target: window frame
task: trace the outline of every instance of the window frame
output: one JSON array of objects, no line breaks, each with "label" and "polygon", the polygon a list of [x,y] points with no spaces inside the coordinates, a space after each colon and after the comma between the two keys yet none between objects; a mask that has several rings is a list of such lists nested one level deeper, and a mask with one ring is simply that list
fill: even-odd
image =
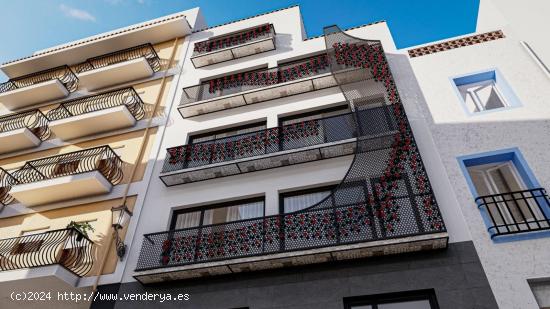
[{"label": "window frame", "polygon": [[[172,210],[171,218],[170,219],[169,230],[171,231],[175,230],[175,227],[177,220],[178,215],[188,213],[200,211],[200,220],[199,225],[192,228],[198,228],[211,225],[211,224],[204,225],[203,223],[205,211],[218,208],[221,208],[256,202],[263,202],[263,212],[262,217],[266,216],[265,215],[265,196],[255,197],[251,198],[228,201],[226,202],[216,203],[188,208],[178,209]],[[232,222],[237,222],[235,221],[229,221]]]},{"label": "window frame", "polygon": [[[488,113],[503,111],[522,106],[521,102],[509,84],[500,71],[496,68],[492,68],[484,70],[449,77],[450,82],[455,93],[466,115],[470,116],[482,115]],[[465,101],[462,96],[459,86],[484,82],[485,81],[493,81],[494,86],[497,94],[505,106],[486,110],[487,109],[475,112],[470,111]]]},{"label": "window frame", "polygon": [[424,290],[418,290],[389,293],[349,297],[344,298],[344,309],[353,309],[359,306],[371,306],[372,309],[378,309],[378,305],[389,304],[406,301],[428,300],[430,304],[431,309],[440,309],[434,289],[426,289]]},{"label": "window frame", "polygon": [[[324,108],[306,111],[284,116],[279,116],[278,119],[278,126],[283,126],[285,121],[295,120],[295,119],[312,116],[317,115],[322,113],[326,113],[347,110],[347,113],[342,113],[345,114],[351,113],[351,110],[349,110],[349,106],[346,104],[337,104],[339,105]],[[328,116],[331,117],[336,117],[334,116]],[[340,115],[342,114],[337,114]]]},{"label": "window frame", "polygon": [[[203,138],[208,136],[222,134],[227,132],[240,130],[247,129],[263,125],[267,129],[267,121],[264,119],[260,120],[254,121],[250,123],[233,126],[221,129],[213,129],[213,130],[195,134],[192,133],[188,134],[188,140],[187,144],[196,144],[212,142],[220,138],[215,138],[211,140],[201,141],[197,142],[193,141],[199,138]],[[225,137],[236,136],[242,134],[247,134],[245,133],[240,133],[238,134],[230,135]]]},{"label": "window frame", "polygon": [[[284,199],[288,197],[291,197],[314,193],[325,191],[330,191],[332,192],[338,185],[339,184],[335,184],[333,185],[325,185],[317,187],[302,189],[291,191],[280,193],[279,194],[279,213],[282,214],[286,214],[286,212],[284,212]],[[328,198],[335,199],[333,198],[335,197],[330,194],[325,198],[323,200]]]}]

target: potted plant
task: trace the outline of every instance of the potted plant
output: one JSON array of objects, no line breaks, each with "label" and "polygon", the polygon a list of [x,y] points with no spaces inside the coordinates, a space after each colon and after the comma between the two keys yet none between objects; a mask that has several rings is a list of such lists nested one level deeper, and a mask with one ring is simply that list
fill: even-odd
[{"label": "potted plant", "polygon": [[81,241],[84,236],[88,237],[88,231],[94,232],[95,230],[94,229],[89,222],[80,222],[71,221],[67,226],[67,228],[72,228],[80,232],[77,237],[76,241]]}]

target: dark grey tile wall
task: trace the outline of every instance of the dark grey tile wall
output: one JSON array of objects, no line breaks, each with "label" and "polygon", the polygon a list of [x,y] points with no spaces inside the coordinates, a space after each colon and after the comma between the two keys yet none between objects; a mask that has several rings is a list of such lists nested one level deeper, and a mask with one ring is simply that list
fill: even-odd
[{"label": "dark grey tile wall", "polygon": [[142,301],[94,302],[92,309],[159,308],[227,309],[245,307],[252,309],[276,309],[280,308],[299,309],[343,309],[343,297],[356,296],[424,289],[435,289],[438,302],[442,309],[452,308],[469,309],[498,308],[472,242],[450,243],[447,250],[400,255],[320,265],[315,265],[264,272],[259,272],[177,282],[151,286],[144,286],[136,282],[117,285],[100,286],[100,293],[118,293],[119,297],[129,293],[170,293],[174,296],[178,293],[188,293],[190,297],[189,301],[170,302]]}]

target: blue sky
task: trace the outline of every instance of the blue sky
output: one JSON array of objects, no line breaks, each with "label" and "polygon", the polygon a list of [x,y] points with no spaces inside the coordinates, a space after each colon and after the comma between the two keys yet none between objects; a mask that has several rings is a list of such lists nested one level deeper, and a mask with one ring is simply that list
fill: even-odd
[{"label": "blue sky", "polygon": [[[240,0],[53,0],[19,0],[15,1],[3,0],[0,12],[0,23],[2,30],[2,38],[0,42],[0,63],[28,55],[37,50],[107,31],[198,6],[202,9],[208,25],[215,25],[296,4],[300,5],[308,36],[321,34],[323,26],[335,24],[345,28],[380,20],[386,20],[398,47],[402,48],[475,31],[479,0]],[[0,80],[5,79],[0,74]]]}]

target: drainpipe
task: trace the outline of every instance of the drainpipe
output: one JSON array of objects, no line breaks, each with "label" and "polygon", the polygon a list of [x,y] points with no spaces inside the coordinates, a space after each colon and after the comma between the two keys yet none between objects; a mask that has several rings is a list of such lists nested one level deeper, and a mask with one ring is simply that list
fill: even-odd
[{"label": "drainpipe", "polygon": [[[136,172],[138,164],[140,163],[143,157],[146,145],[149,139],[149,131],[150,131],[154,116],[159,108],[164,91],[166,87],[166,83],[168,71],[172,66],[175,58],[179,38],[176,38],[173,43],[172,50],[168,66],[165,71],[161,81],[161,87],[157,95],[155,103],[149,119],[146,126],[138,153],[138,155],[134,162],[129,179],[124,191],[121,205],[125,205],[128,197],[128,193]],[[114,238],[114,232],[109,235],[109,236],[107,249],[101,260],[100,266],[98,269],[95,281],[91,293],[96,294],[100,278],[105,266],[109,253],[111,250]],[[91,302],[90,307],[92,306],[93,302]]]}]

